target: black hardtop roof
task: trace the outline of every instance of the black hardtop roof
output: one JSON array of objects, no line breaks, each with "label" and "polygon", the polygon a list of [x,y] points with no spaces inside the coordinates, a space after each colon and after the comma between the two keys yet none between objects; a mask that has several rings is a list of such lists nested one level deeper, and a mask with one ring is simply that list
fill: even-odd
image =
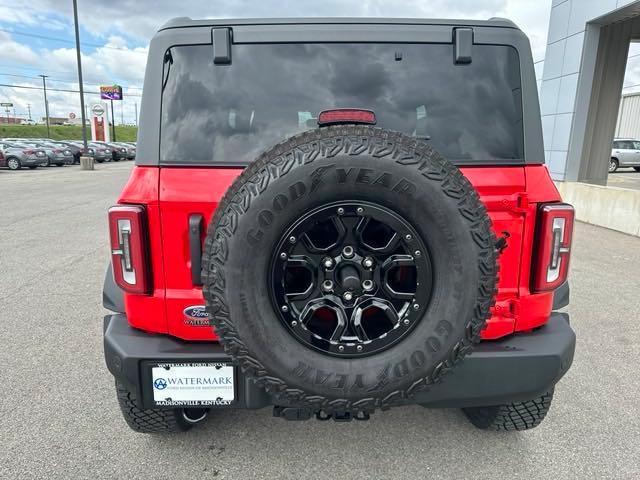
[{"label": "black hardtop roof", "polygon": [[194,27],[213,26],[284,25],[309,24],[333,24],[337,25],[360,24],[403,25],[432,25],[471,26],[519,29],[517,25],[509,19],[494,17],[487,20],[467,19],[469,20],[451,19],[392,18],[374,17],[317,17],[263,18],[207,19],[195,20],[188,17],[180,17],[169,20],[159,30]]}]

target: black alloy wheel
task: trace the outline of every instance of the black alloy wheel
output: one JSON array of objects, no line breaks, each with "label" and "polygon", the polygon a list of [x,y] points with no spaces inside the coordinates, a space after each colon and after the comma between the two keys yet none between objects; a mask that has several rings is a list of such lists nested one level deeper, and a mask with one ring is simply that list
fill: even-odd
[{"label": "black alloy wheel", "polygon": [[366,356],[390,347],[406,336],[419,322],[429,302],[432,283],[432,267],[428,248],[411,225],[398,214],[384,207],[361,201],[345,201],[319,207],[300,218],[283,235],[275,252],[271,267],[270,290],[275,309],[279,312],[281,320],[293,336],[305,345],[330,355],[349,357]]}]

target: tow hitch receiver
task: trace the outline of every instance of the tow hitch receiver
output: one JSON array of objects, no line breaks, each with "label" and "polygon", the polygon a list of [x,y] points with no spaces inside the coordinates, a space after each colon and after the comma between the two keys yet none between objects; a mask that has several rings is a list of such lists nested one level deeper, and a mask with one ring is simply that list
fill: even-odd
[{"label": "tow hitch receiver", "polygon": [[315,414],[316,419],[320,421],[326,421],[332,419],[337,422],[349,422],[352,420],[365,421],[370,419],[370,414],[363,411],[352,412],[348,411],[340,412],[329,414],[321,410],[316,412],[315,412],[308,408],[298,408],[292,407],[274,406],[273,413],[273,417],[280,417],[292,421],[308,420]]}]

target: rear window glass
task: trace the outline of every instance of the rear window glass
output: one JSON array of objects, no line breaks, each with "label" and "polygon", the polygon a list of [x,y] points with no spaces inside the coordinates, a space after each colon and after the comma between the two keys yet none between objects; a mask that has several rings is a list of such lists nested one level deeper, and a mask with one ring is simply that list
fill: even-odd
[{"label": "rear window glass", "polygon": [[523,160],[522,110],[519,59],[515,49],[507,46],[474,45],[472,64],[456,65],[453,60],[453,45],[435,44],[361,44],[253,44],[233,45],[232,65],[214,65],[212,47],[208,45],[172,47],[165,55],[163,82],[160,156],[163,163],[219,164],[242,165],[252,160],[262,151],[296,133],[317,127],[317,116],[322,110],[348,107],[368,109],[375,111],[378,126],[402,132],[427,142],[449,159],[456,163]]}]

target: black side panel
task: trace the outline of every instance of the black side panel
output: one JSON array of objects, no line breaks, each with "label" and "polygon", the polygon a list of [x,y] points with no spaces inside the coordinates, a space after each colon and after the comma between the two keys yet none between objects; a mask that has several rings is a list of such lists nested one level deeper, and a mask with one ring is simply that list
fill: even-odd
[{"label": "black side panel", "polygon": [[193,214],[189,216],[189,243],[191,263],[191,272],[192,282],[194,286],[202,285],[201,275],[202,263],[202,249],[201,240],[203,224],[203,216],[199,214]]},{"label": "black side panel", "polygon": [[570,301],[570,289],[568,281],[564,283],[554,291],[553,310],[557,310],[564,307],[568,306]]},{"label": "black side panel", "polygon": [[115,283],[113,276],[111,263],[109,263],[105,277],[103,289],[103,306],[107,309],[119,313],[125,313],[123,292]]}]

